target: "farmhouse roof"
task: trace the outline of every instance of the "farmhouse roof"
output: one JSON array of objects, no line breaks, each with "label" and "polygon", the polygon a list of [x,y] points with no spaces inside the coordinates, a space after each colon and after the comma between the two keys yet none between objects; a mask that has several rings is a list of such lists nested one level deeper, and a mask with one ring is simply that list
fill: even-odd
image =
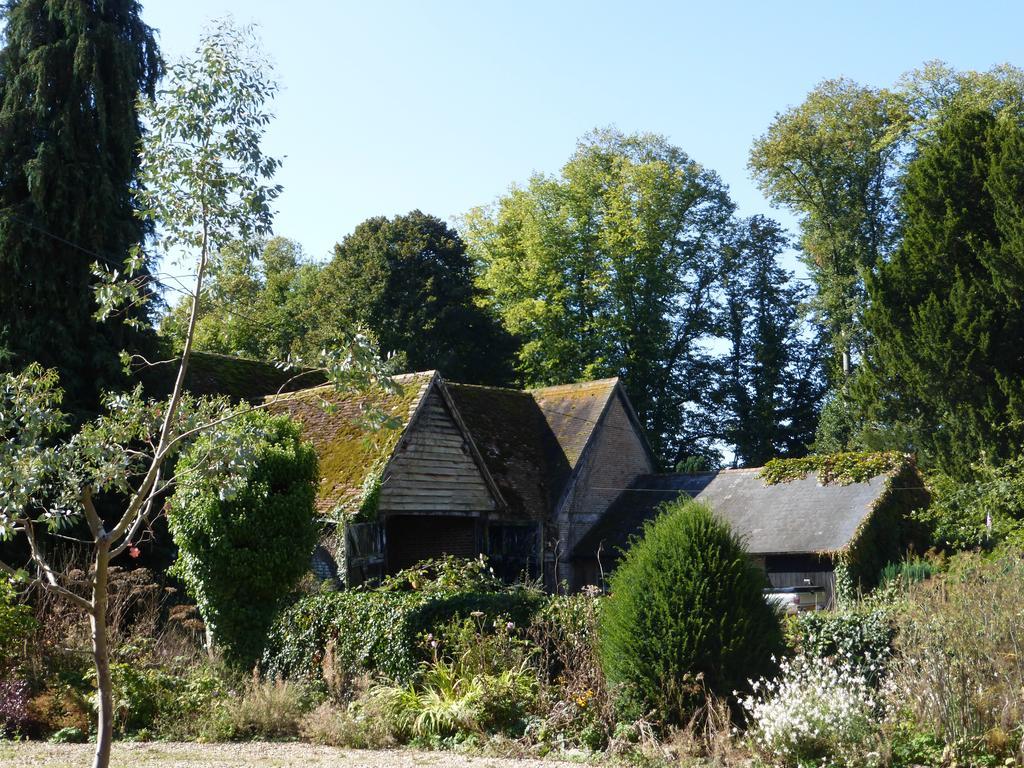
[{"label": "farmhouse roof", "polygon": [[[226,396],[233,400],[255,403],[261,401],[269,394],[280,392],[291,392],[323,384],[324,378],[320,372],[307,370],[283,370],[271,364],[246,358],[200,351],[192,351],[185,386],[188,391],[197,396],[212,395]],[[138,374],[147,394],[154,397],[165,397],[171,393],[178,370],[180,356],[171,360],[145,369]]]},{"label": "farmhouse roof", "polygon": [[525,391],[454,383],[445,384],[470,434],[511,513],[541,520],[552,509],[593,434],[618,384],[618,379],[605,379],[577,384],[554,386]]},{"label": "farmhouse roof", "polygon": [[[327,516],[341,509],[353,511],[361,498],[363,482],[375,466],[389,458],[436,375],[431,371],[393,377],[400,389],[396,392],[379,391],[357,397],[339,394],[331,384],[312,388],[295,393],[271,397],[271,412],[287,413],[303,425],[303,436],[312,442],[319,458],[320,486],[317,497],[317,511]],[[396,428],[371,429],[366,421],[367,413],[375,410],[397,421]]]},{"label": "farmhouse roof", "polygon": [[659,505],[676,499],[683,494],[709,504],[714,512],[729,522],[735,532],[743,538],[750,554],[780,554],[827,553],[841,551],[852,543],[860,528],[884,493],[894,473],[879,474],[868,481],[843,485],[832,483],[822,485],[812,471],[804,477],[776,484],[768,484],[762,479],[760,468],[702,473],[649,475],[640,476],[616,499],[600,521],[574,547],[575,557],[593,557],[600,550],[613,555],[626,548],[631,537],[641,533],[644,522],[656,516]]}]

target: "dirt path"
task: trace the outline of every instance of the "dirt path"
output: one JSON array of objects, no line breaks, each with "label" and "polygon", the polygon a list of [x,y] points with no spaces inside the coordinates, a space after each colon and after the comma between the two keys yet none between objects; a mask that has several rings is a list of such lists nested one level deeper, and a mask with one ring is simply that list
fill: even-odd
[{"label": "dirt path", "polygon": [[[289,768],[293,766],[304,768],[514,768],[579,768],[579,764],[562,762],[462,756],[452,752],[380,751],[347,750],[296,743],[252,743],[208,744],[151,742],[147,743],[117,743],[114,747],[110,768]],[[92,745],[51,744],[38,742],[0,742],[0,767],[9,768],[89,768],[92,755]]]}]

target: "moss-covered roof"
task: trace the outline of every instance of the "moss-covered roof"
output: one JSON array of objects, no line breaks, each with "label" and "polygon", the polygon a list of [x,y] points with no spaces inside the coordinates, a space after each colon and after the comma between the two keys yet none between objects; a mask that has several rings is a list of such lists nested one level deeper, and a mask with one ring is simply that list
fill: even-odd
[{"label": "moss-covered roof", "polygon": [[508,389],[451,383],[446,383],[447,389],[487,468],[507,505],[507,512],[511,515],[533,520],[543,519],[550,509],[558,475],[568,473],[568,465],[553,439],[542,415],[530,393]]},{"label": "moss-covered roof", "polygon": [[[200,351],[193,351],[186,377],[186,389],[194,395],[222,395],[237,401],[260,402],[267,396],[279,392],[291,392],[322,384],[326,380],[319,371],[283,370],[272,364],[245,358]],[[170,394],[178,371],[179,358],[144,369],[137,375],[148,395],[157,398],[164,398]]]},{"label": "moss-covered roof", "polygon": [[597,381],[549,387],[526,391],[452,383],[445,384],[458,410],[512,514],[536,520],[544,519],[550,514],[598,423],[617,384],[617,378]]},{"label": "moss-covered roof", "polygon": [[575,468],[585,447],[589,441],[618,383],[617,377],[573,384],[546,387],[529,391],[542,413],[549,429],[561,449],[570,468]]},{"label": "moss-covered roof", "polygon": [[[434,377],[433,372],[396,376],[395,380],[400,386],[398,392],[377,392],[357,397],[342,395],[329,385],[271,398],[270,409],[275,412],[287,413],[302,424],[304,437],[312,442],[317,451],[320,471],[320,487],[317,500],[318,511],[325,516],[358,511],[366,478],[389,458]],[[399,424],[396,428],[373,428],[366,418],[367,413],[375,411],[391,417]]]},{"label": "moss-covered roof", "polygon": [[[288,413],[303,424],[304,434],[318,450],[321,478],[317,509],[324,515],[357,511],[367,478],[390,457],[432,381],[444,387],[507,506],[504,511],[512,516],[541,521],[550,515],[617,387],[617,378],[527,391],[444,382],[431,371],[395,377],[402,386],[400,394],[377,394],[360,397],[343,397],[326,385],[272,398],[272,410]],[[363,416],[369,407],[396,418],[400,426],[396,429],[371,430]]]}]

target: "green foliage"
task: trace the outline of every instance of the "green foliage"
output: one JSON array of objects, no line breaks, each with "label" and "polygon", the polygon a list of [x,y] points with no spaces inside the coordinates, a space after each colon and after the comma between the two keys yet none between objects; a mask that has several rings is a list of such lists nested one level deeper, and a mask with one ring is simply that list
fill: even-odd
[{"label": "green foliage", "polygon": [[711,470],[711,463],[707,456],[699,455],[691,455],[685,457],[676,464],[674,472],[687,474],[707,472]]},{"label": "green foliage", "polygon": [[228,661],[250,667],[260,656],[263,640],[284,597],[307,570],[318,532],[315,515],[317,464],[314,447],[302,441],[300,427],[286,417],[256,411],[239,415],[229,425],[226,438],[245,449],[249,464],[245,479],[227,496],[218,479],[201,472],[212,446],[208,437],[200,437],[179,460],[177,472],[181,479],[168,508],[168,523],[180,555],[171,572],[184,581]]},{"label": "green foliage", "polygon": [[936,570],[930,561],[920,558],[913,558],[888,564],[883,568],[880,578],[880,586],[890,585],[903,589],[932,577]]},{"label": "green foliage", "polygon": [[751,148],[749,166],[758,184],[773,203],[786,206],[800,217],[802,259],[817,289],[812,300],[820,320],[830,336],[837,356],[864,348],[865,336],[859,321],[866,301],[862,273],[870,271],[893,246],[899,223],[893,208],[892,165],[899,160],[898,129],[907,121],[906,108],[891,91],[866,88],[846,79],[824,80],[810,92],[803,103],[778,115],[766,133]]},{"label": "green foliage", "polygon": [[369,330],[384,350],[397,355],[404,371],[437,370],[453,381],[483,384],[508,384],[512,374],[510,363],[515,344],[491,312],[482,306],[482,292],[475,286],[473,266],[461,237],[441,220],[417,210],[395,218],[374,217],[360,224],[334,248],[334,256],[318,277],[310,313],[312,317],[309,344],[323,344],[333,328],[352,322]]},{"label": "green foliage", "polygon": [[379,685],[368,694],[399,739],[434,740],[479,733],[503,733],[517,736],[522,734],[526,715],[535,705],[538,685],[536,670],[531,665],[532,650],[527,643],[514,635],[515,624],[498,617],[491,626],[481,615],[453,622],[441,629],[438,637],[427,635],[427,643],[432,652],[430,661],[424,663],[415,679],[406,686]]},{"label": "green foliage", "polygon": [[[423,570],[418,568],[398,574],[378,589],[363,589],[319,594],[303,598],[282,612],[269,632],[262,665],[269,675],[321,683],[326,663],[352,677],[370,671],[396,681],[408,681],[414,676],[423,657],[422,637],[457,619],[465,619],[478,612],[491,621],[504,617],[524,627],[543,601],[541,594],[531,590],[477,582],[465,592],[463,583],[442,577],[436,581],[421,580]],[[500,591],[474,591],[478,587]]]},{"label": "green foliage", "polygon": [[507,591],[505,583],[496,576],[483,555],[475,559],[462,558],[451,555],[446,555],[439,558],[426,560],[392,575],[385,577],[378,589],[385,592],[402,592],[415,591],[425,594],[448,597],[468,592],[479,593],[498,593]]},{"label": "green foliage", "polygon": [[961,480],[971,479],[979,455],[996,464],[1016,456],[1024,431],[1024,366],[1018,353],[1024,334],[1019,282],[1023,273],[1016,242],[1019,238],[1019,219],[1003,215],[1019,208],[1017,183],[1024,172],[1024,128],[1016,119],[993,117],[988,110],[962,113],[944,122],[908,168],[900,203],[906,218],[902,245],[869,281],[871,305],[865,321],[874,338],[865,368],[869,373],[854,394],[871,417],[908,424],[910,445],[922,453],[925,463]]},{"label": "green foliage", "polygon": [[857,672],[873,683],[878,681],[884,665],[891,657],[896,631],[889,610],[878,608],[856,606],[844,610],[801,613],[787,621],[787,640],[797,653],[823,659],[839,659],[843,665]]},{"label": "green foliage", "polygon": [[611,594],[601,613],[601,652],[609,684],[620,690],[637,715],[653,710],[657,719],[667,724],[684,724],[705,691],[723,696],[747,687],[749,680],[768,673],[783,644],[779,618],[763,597],[767,578],[748,556],[739,538],[705,506],[687,499],[668,505],[657,519],[645,526],[643,537],[632,545],[611,578]]},{"label": "green foliage", "polygon": [[813,439],[819,404],[824,392],[819,338],[801,322],[802,306],[808,294],[777,261],[789,241],[780,226],[766,217],[756,216],[739,222],[736,233],[725,252],[722,275],[724,297],[720,323],[728,345],[714,398],[724,407],[720,429],[725,442],[733,446],[734,460],[743,466],[759,466],[777,455],[803,455]]},{"label": "green foliage", "polygon": [[60,744],[67,743],[86,743],[88,740],[88,735],[80,729],[76,727],[67,727],[59,729],[48,739],[52,743],[56,743]]},{"label": "green foliage", "polygon": [[0,575],[0,677],[7,671],[6,667],[20,657],[25,643],[36,628],[36,623],[30,606],[21,603],[14,585],[9,578]]},{"label": "green foliage", "polygon": [[[201,667],[189,675],[134,660],[129,662],[112,663],[114,711],[114,732],[117,737],[160,734],[165,737],[195,738],[205,726],[205,719],[219,698],[227,695],[227,687],[222,679],[211,670]],[[86,677],[95,686],[95,672],[89,672]],[[91,696],[93,708],[98,706],[97,694]]]},{"label": "green foliage", "polygon": [[[248,245],[234,242],[223,250],[211,274],[208,289],[204,294],[194,339],[195,349],[268,361],[281,361],[293,358],[315,359],[317,350],[305,341],[311,332],[309,312],[314,291],[321,274],[321,267],[308,259],[297,242],[280,237],[274,237],[260,244],[259,257],[253,260]],[[161,321],[160,331],[179,352],[183,344],[192,307],[191,296],[184,296]]]},{"label": "green foliage", "polygon": [[872,332],[863,322],[868,300],[865,280],[899,247],[904,215],[898,195],[907,172],[907,161],[916,158],[946,122],[976,110],[1020,116],[1024,102],[1024,72],[1006,64],[985,72],[957,72],[941,62],[932,62],[903,76],[893,88],[871,89],[846,79],[827,80],[815,87],[801,104],[778,115],[766,133],[752,146],[749,164],[756,181],[772,202],[787,207],[800,218],[802,258],[817,288],[812,303],[836,353],[836,369],[844,352],[853,357],[843,361],[843,373],[866,348]]},{"label": "green foliage", "polygon": [[[124,385],[117,355],[127,342],[136,347],[140,339],[127,337],[125,318],[146,319],[142,312],[135,308],[108,324],[95,322],[91,264],[100,253],[118,270],[151,230],[150,224],[136,217],[132,196],[138,180],[138,146],[142,133],[137,101],[151,98],[163,68],[154,33],[141,19],[141,4],[135,0],[84,3],[62,0],[25,0],[4,3],[4,45],[0,58],[0,271],[0,369],[18,371],[34,361],[59,371],[72,411],[94,413],[102,389]],[[152,284],[147,266],[140,263],[128,273],[144,287]]]},{"label": "green foliage", "polygon": [[946,551],[995,547],[1004,542],[1024,543],[1024,456],[1009,460],[1000,466],[975,465],[975,478],[969,481],[958,481],[940,472],[932,473],[928,479],[933,498],[932,504],[917,511],[914,516],[928,530],[932,544]]},{"label": "green foliage", "polygon": [[811,472],[815,473],[818,482],[824,485],[832,483],[843,485],[866,482],[876,476],[901,471],[911,460],[907,455],[896,452],[871,453],[863,452],[846,452],[833,454],[820,454],[794,459],[774,459],[766,463],[759,476],[769,485],[788,482],[805,478]]},{"label": "green foliage", "polygon": [[556,384],[620,374],[629,385],[630,397],[657,452],[673,459],[706,445],[714,412],[705,405],[711,386],[710,355],[702,344],[714,331],[712,292],[721,271],[720,247],[734,208],[719,177],[658,135],[626,135],[610,128],[586,135],[557,177],[533,176],[525,188],[515,187],[491,208],[471,211],[462,228],[472,256],[482,265],[480,282],[507,329],[522,340],[517,369],[527,385]]}]

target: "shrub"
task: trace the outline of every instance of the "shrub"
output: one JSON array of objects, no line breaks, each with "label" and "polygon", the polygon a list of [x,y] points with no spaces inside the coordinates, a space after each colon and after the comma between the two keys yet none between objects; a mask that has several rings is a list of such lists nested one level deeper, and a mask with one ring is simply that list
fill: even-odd
[{"label": "shrub", "polygon": [[299,735],[301,723],[305,714],[310,708],[310,700],[306,691],[299,685],[281,680],[267,681],[255,679],[240,694],[224,698],[215,708],[204,730],[203,737],[213,740],[236,740],[293,738]]},{"label": "shrub", "polygon": [[25,680],[10,676],[6,678],[0,678],[0,737],[20,732],[29,719],[29,683]]},{"label": "shrub", "polygon": [[611,594],[603,608],[601,620],[601,654],[609,683],[619,689],[633,715],[653,711],[661,722],[676,725],[685,724],[689,712],[701,703],[705,689],[720,696],[746,686],[747,680],[768,673],[773,666],[773,656],[782,650],[782,634],[779,618],[762,596],[768,579],[746,554],[741,542],[725,522],[715,517],[707,506],[685,499],[667,506],[658,518],[645,526],[643,538],[631,545],[611,579]]},{"label": "shrub", "polygon": [[[115,732],[118,736],[135,735],[170,737],[186,739],[201,735],[204,719],[216,702],[224,699],[228,687],[213,670],[201,667],[188,673],[177,674],[166,668],[150,667],[136,663],[117,662],[111,665],[114,684],[114,720]],[[95,672],[89,671],[88,678],[94,679]]]},{"label": "shrub", "polygon": [[313,595],[301,599],[280,614],[268,634],[262,666],[266,674],[325,685],[325,666],[330,677],[343,678],[374,672],[394,681],[405,682],[411,680],[425,656],[421,638],[456,619],[465,619],[477,611],[491,621],[504,616],[523,627],[545,599],[537,590],[496,584],[485,585],[500,592],[451,592],[464,586],[463,582],[419,580],[415,574],[423,574],[425,566],[418,566],[411,579],[407,571],[398,575],[378,589],[362,589]]},{"label": "shrub", "polygon": [[533,652],[528,643],[516,636],[515,622],[499,619],[489,623],[479,611],[469,619],[453,622],[443,629],[440,636],[428,635],[425,640],[432,653],[432,660],[422,665],[421,672],[412,682],[403,686],[380,685],[370,690],[369,697],[383,715],[393,733],[400,739],[412,738],[430,743],[452,737],[465,737],[476,733],[520,735],[525,727],[525,717],[535,704],[537,689],[537,671],[531,664]]},{"label": "shrub", "polygon": [[832,659],[801,656],[791,661],[782,661],[779,678],[758,680],[754,694],[741,700],[750,725],[748,733],[753,744],[769,764],[784,766],[822,765],[843,766],[878,765],[881,761],[879,753],[880,736],[875,721],[876,701],[867,677]]},{"label": "shrub", "polygon": [[974,467],[973,479],[965,481],[950,477],[940,472],[932,473],[928,479],[933,499],[930,505],[919,510],[914,514],[929,531],[933,544],[940,549],[951,552],[979,548],[992,548],[1005,541],[1024,546],[1024,455],[996,467],[984,465]]},{"label": "shrub", "polygon": [[301,440],[299,426],[286,417],[253,412],[238,416],[228,427],[231,434],[249,446],[251,465],[244,483],[226,493],[209,472],[189,472],[208,461],[210,438],[199,438],[181,457],[177,471],[180,482],[169,506],[168,522],[180,553],[172,571],[185,582],[228,662],[248,668],[259,659],[264,639],[283,598],[309,568],[309,559],[316,540],[315,505],[317,458],[312,445]]},{"label": "shrub", "polygon": [[897,720],[908,721],[918,733],[932,734],[945,742],[956,757],[967,758],[981,751],[1012,753],[1024,736],[1024,617],[1024,558],[1020,551],[1008,550],[989,558],[977,553],[965,553],[952,558],[944,575],[913,586],[895,613],[897,628],[896,656],[892,665],[887,690]]},{"label": "shrub", "polygon": [[383,715],[364,697],[344,707],[339,707],[330,702],[324,702],[316,709],[304,716],[299,726],[299,734],[303,740],[322,745],[360,749],[382,749],[395,746],[397,743]]},{"label": "shrub", "polygon": [[822,659],[834,659],[862,674],[873,684],[877,682],[886,662],[891,656],[895,630],[888,610],[880,608],[857,607],[839,612],[818,612],[798,614],[788,622],[790,642],[797,651],[807,656]]},{"label": "shrub", "polygon": [[20,603],[13,583],[4,576],[0,576],[0,678],[4,673],[6,668],[14,666],[13,661],[20,657],[25,644],[36,628],[36,623],[33,618],[31,608]]},{"label": "shrub", "polygon": [[559,750],[574,749],[599,750],[607,747],[616,729],[615,713],[600,661],[598,642],[598,621],[603,600],[595,590],[589,593],[553,596],[535,616],[528,634],[537,651],[540,674],[539,709],[542,715],[530,725],[528,736],[542,747]]}]

